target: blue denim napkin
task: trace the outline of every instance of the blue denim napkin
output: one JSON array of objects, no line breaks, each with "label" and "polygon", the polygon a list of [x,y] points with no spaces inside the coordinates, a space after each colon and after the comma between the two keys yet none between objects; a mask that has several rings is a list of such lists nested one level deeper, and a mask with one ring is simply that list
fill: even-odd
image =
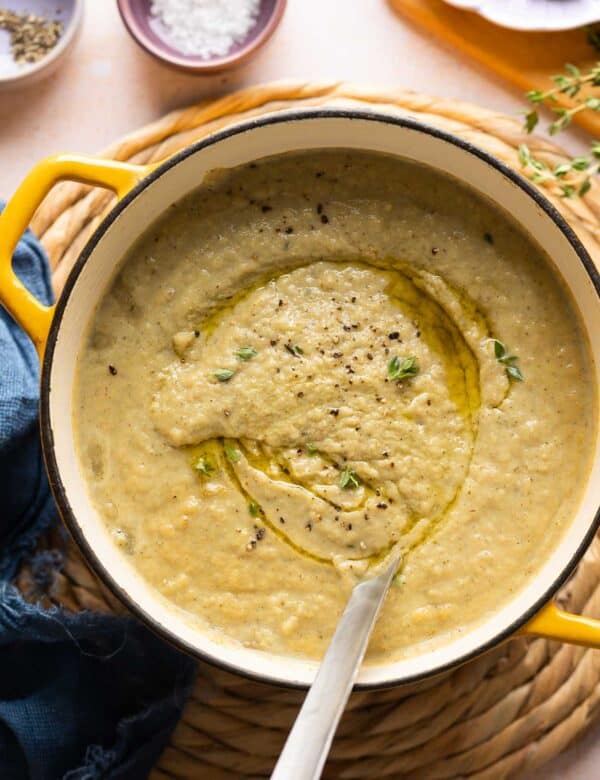
[{"label": "blue denim napkin", "polygon": [[[33,553],[34,544],[42,531],[59,522],[46,479],[38,434],[38,359],[31,342],[0,305],[0,778],[11,780],[81,780],[145,778],[164,747],[180,715],[192,679],[194,664],[190,659],[167,645],[134,619],[89,612],[75,614],[62,609],[47,609],[25,602],[11,582],[19,565],[27,561],[41,592],[45,593],[62,566],[62,549]],[[52,301],[50,276],[44,252],[31,232],[25,234],[14,255],[14,268],[27,287],[46,304]]]}]

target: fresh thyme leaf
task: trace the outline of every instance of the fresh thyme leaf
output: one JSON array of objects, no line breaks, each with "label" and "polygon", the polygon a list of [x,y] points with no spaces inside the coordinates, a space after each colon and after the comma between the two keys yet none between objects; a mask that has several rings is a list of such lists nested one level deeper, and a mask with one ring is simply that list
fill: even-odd
[{"label": "fresh thyme leaf", "polygon": [[590,165],[590,161],[588,157],[576,157],[572,159],[571,166],[572,169],[579,172],[584,171],[588,169]]},{"label": "fresh thyme leaf", "polygon": [[562,178],[572,170],[572,163],[565,163],[555,167],[553,173],[558,178]]},{"label": "fresh thyme leaf", "polygon": [[494,350],[496,359],[501,363],[510,363],[518,359],[513,355],[507,354],[507,352],[504,344],[497,339],[493,339],[494,345]]},{"label": "fresh thyme leaf", "polygon": [[539,116],[537,110],[531,110],[525,114],[525,128],[528,133],[532,132],[539,122]]},{"label": "fresh thyme leaf", "polygon": [[590,179],[586,177],[582,183],[579,188],[578,193],[579,197],[584,195],[590,190],[592,185]]},{"label": "fresh thyme leaf", "polygon": [[251,500],[248,504],[248,508],[249,514],[253,517],[258,517],[261,513],[261,509],[259,505],[255,502]]},{"label": "fresh thyme leaf", "polygon": [[306,449],[307,453],[311,456],[316,455],[318,451],[315,445],[311,443],[307,443],[306,445]]},{"label": "fresh thyme leaf", "polygon": [[225,442],[223,446],[224,446],[224,451],[227,458],[230,463],[236,463],[241,459],[241,454],[239,450],[228,442]]},{"label": "fresh thyme leaf", "polygon": [[394,379],[400,368],[400,359],[398,356],[394,356],[388,363],[388,377]]},{"label": "fresh thyme leaf", "polygon": [[570,63],[565,64],[565,68],[569,74],[575,78],[576,79],[580,79],[581,75],[580,69],[576,66]]},{"label": "fresh thyme leaf", "polygon": [[534,104],[537,103],[543,102],[545,98],[545,93],[541,90],[531,90],[526,93],[526,97],[528,101]]},{"label": "fresh thyme leaf", "polygon": [[570,198],[574,196],[577,192],[576,188],[572,185],[564,185],[560,187],[561,192],[561,196],[566,198]]},{"label": "fresh thyme leaf", "polygon": [[404,379],[416,376],[419,370],[417,359],[415,356],[411,356],[402,358],[395,356],[388,362],[388,376],[390,380],[398,382]]},{"label": "fresh thyme leaf", "polygon": [[234,370],[225,368],[215,370],[214,374],[215,378],[220,382],[226,382],[230,380],[233,376],[235,372]]},{"label": "fresh thyme leaf", "polygon": [[555,135],[570,126],[572,119],[573,113],[571,110],[564,108],[556,108],[552,110],[556,113],[557,119],[553,122],[552,122],[549,128],[550,135]]},{"label": "fresh thyme leaf", "polygon": [[518,158],[522,166],[524,167],[530,164],[531,155],[528,146],[525,144],[521,144],[518,149]]},{"label": "fresh thyme leaf", "polygon": [[292,345],[291,343],[286,343],[284,346],[287,351],[294,356],[298,357],[304,354],[304,350],[300,346],[296,345]]},{"label": "fresh thyme leaf", "polygon": [[510,379],[518,381],[524,381],[524,377],[519,367],[515,365],[508,365],[506,368],[506,372]]},{"label": "fresh thyme leaf", "polygon": [[204,456],[199,456],[196,460],[192,465],[193,468],[204,476],[208,476],[214,472],[215,468],[213,464]]},{"label": "fresh thyme leaf", "polygon": [[593,27],[587,28],[587,41],[596,51],[600,52],[600,31],[594,29]]},{"label": "fresh thyme leaf", "polygon": [[245,346],[238,349],[235,353],[236,357],[241,361],[247,362],[253,358],[258,354],[257,350],[250,346]]},{"label": "fresh thyme leaf", "polygon": [[588,97],[585,101],[585,106],[589,109],[596,112],[600,111],[600,99],[596,97]]},{"label": "fresh thyme leaf", "polygon": [[358,475],[352,470],[348,467],[345,467],[343,471],[341,472],[339,482],[339,487],[343,489],[357,489],[360,485],[360,479]]},{"label": "fresh thyme leaf", "polygon": [[506,349],[503,343],[496,339],[493,339],[495,356],[497,360],[501,360],[506,353]]}]

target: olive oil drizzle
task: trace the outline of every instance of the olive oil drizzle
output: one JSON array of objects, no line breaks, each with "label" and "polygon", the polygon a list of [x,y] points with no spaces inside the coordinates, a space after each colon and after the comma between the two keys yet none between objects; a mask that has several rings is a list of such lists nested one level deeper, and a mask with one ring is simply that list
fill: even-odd
[{"label": "olive oil drizzle", "polygon": [[[241,484],[234,467],[225,454],[225,438],[209,440],[190,448],[194,452],[193,459],[197,458],[200,453],[208,450],[212,455],[216,464],[216,468],[224,471],[235,488],[244,498],[247,504],[251,502],[259,507],[259,517],[265,525],[279,540],[293,549],[296,553],[319,563],[333,566],[333,560],[315,555],[295,543],[267,517],[260,504]],[[235,442],[237,447],[246,454],[246,450],[238,440],[226,440]]]},{"label": "olive oil drizzle", "polygon": [[[267,467],[274,463],[279,467],[281,474],[277,476],[279,481],[301,487],[315,497],[324,502],[337,511],[343,511],[340,506],[328,497],[323,495],[309,483],[297,477],[292,478],[291,472],[292,468],[291,463],[280,451],[270,456],[265,454],[262,443],[256,442],[262,454],[257,457],[253,452],[245,451],[247,460],[254,468],[259,469],[266,474]],[[357,511],[363,508],[368,498],[374,496],[376,489],[368,480],[361,478],[361,482],[364,489],[362,499],[354,505],[344,509],[352,511]],[[336,483],[331,483],[331,487],[337,483],[337,477],[342,468],[338,462],[320,451],[319,456],[324,463],[334,468],[336,475]]]}]

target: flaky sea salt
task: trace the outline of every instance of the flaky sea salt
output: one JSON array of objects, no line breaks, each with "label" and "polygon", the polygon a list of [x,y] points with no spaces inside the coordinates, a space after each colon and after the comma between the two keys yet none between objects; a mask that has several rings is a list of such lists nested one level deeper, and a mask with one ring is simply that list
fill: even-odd
[{"label": "flaky sea salt", "polygon": [[150,7],[151,14],[160,20],[168,32],[170,44],[184,54],[208,58],[212,56],[222,56],[228,53],[235,44],[243,41],[256,22],[260,7],[260,0],[151,0]]}]

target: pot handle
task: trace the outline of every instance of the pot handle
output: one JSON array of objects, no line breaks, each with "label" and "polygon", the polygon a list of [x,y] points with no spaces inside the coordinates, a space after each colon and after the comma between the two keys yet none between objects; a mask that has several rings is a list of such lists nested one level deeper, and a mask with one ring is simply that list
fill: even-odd
[{"label": "pot handle", "polygon": [[537,615],[524,626],[519,633],[527,635],[539,636],[567,643],[580,645],[591,648],[600,648],[600,620],[586,617],[566,612],[558,608],[554,602],[548,602]]},{"label": "pot handle", "polygon": [[32,169],[22,182],[0,216],[0,301],[15,320],[31,338],[41,360],[55,307],[44,305],[24,286],[12,269],[12,256],[18,242],[25,231],[35,211],[45,196],[57,182],[68,179],[87,184],[100,186],[113,190],[120,199],[136,185],[155,166],[142,166],[110,160],[74,155],[57,155],[44,159]]}]

